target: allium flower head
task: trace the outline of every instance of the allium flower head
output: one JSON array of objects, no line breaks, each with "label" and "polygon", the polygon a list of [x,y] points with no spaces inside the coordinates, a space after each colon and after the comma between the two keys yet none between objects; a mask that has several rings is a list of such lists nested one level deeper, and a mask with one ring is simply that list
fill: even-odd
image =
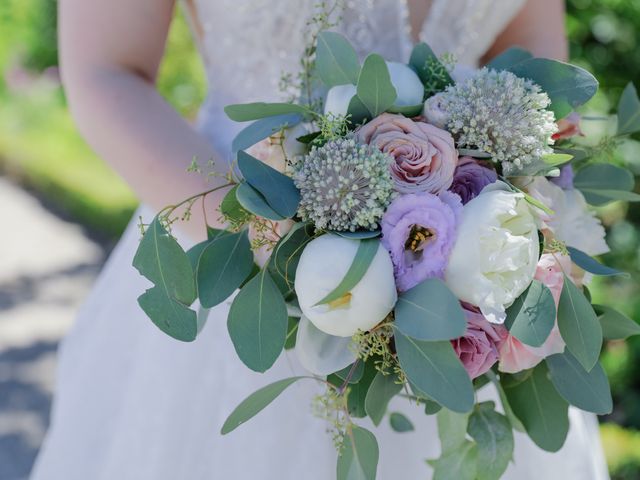
[{"label": "allium flower head", "polygon": [[529,80],[521,78],[508,71],[499,71],[483,68],[475,75],[460,83],[449,87],[443,92],[439,94],[438,105],[448,116],[447,128],[456,137],[458,147],[478,149],[492,154],[494,162],[502,162],[504,175],[514,174],[528,165],[537,161],[544,155],[551,152],[552,135],[557,131],[553,112],[546,110],[550,103],[549,97],[540,87]]},{"label": "allium flower head", "polygon": [[305,220],[311,220],[317,228],[339,231],[354,231],[358,229],[375,229],[384,212],[394,195],[393,183],[390,172],[391,157],[372,146],[358,144],[352,136],[331,141],[320,147],[314,147],[304,160],[295,165],[294,181],[301,194],[301,200],[298,213]]}]

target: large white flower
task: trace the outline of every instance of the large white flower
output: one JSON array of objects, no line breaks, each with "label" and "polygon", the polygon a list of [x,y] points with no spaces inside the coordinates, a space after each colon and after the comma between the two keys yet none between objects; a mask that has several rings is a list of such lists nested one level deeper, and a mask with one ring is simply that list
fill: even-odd
[{"label": "large white flower", "polygon": [[[424,87],[417,74],[407,65],[396,62],[386,62],[388,69],[391,81],[396,90],[397,96],[395,103],[396,106],[409,106],[418,105],[422,103],[424,92]],[[335,86],[329,89],[325,103],[324,110],[325,115],[330,113],[336,116],[347,114],[349,104],[357,90],[355,85],[348,84]]]},{"label": "large white flower", "polygon": [[355,257],[359,242],[332,234],[326,234],[310,242],[303,251],[296,272],[295,289],[302,312],[318,329],[330,335],[345,337],[351,336],[359,330],[367,331],[383,320],[392,310],[397,299],[397,294],[394,279],[392,262],[387,251],[380,245],[374,258],[366,273],[357,285],[342,298],[331,305],[315,305],[335,289],[344,278]]},{"label": "large white flower", "polygon": [[535,177],[532,179],[528,179],[526,188],[528,193],[554,211],[553,216],[538,210],[540,218],[544,221],[544,226],[550,230],[558,240],[562,241],[568,246],[573,247],[590,255],[598,255],[608,252],[609,248],[605,240],[606,233],[600,221],[589,208],[581,192],[576,189],[564,190],[543,177]]},{"label": "large white flower", "polygon": [[445,274],[445,282],[459,299],[479,307],[484,316],[493,323],[503,323],[506,315],[505,310],[530,284],[534,276],[539,253],[539,247],[536,223],[523,194],[487,187],[482,193],[464,206],[456,242],[453,248]]}]

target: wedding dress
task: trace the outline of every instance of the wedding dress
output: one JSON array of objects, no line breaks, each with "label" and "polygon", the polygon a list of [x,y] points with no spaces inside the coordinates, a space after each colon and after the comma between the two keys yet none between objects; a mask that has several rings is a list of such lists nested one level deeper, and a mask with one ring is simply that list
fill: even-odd
[{"label": "wedding dress", "polygon": [[[334,480],[336,453],[325,422],[312,416],[309,405],[318,388],[311,382],[295,384],[257,417],[223,438],[218,432],[226,417],[245,396],[262,386],[300,371],[293,353],[286,353],[267,374],[252,373],[238,360],[225,326],[227,303],[214,308],[203,331],[194,343],[181,343],[160,332],[137,306],[136,299],[149,285],[130,265],[140,237],[134,220],[109,259],[71,332],[60,347],[57,394],[53,407],[51,428],[33,472],[32,480],[203,480],[207,479]],[[229,103],[277,99],[278,83],[282,71],[296,72],[306,23],[318,0],[190,0],[185,3],[208,73],[210,90],[200,116],[199,127],[219,152],[229,155],[231,139],[241,126],[226,119],[222,108]],[[474,66],[525,0],[433,0],[420,36],[438,53],[452,52],[462,64]],[[596,418],[572,409],[570,435],[563,449],[553,456],[540,450],[525,436],[517,433],[515,457],[504,479],[599,480],[608,478],[600,446]],[[338,29],[347,35],[361,55],[374,50],[391,60],[407,60],[411,49],[407,4],[400,0],[348,0]],[[385,423],[374,429],[382,452],[377,475],[380,480],[410,480],[431,478],[425,459],[438,457],[439,449],[435,419],[400,398],[393,402],[389,410],[404,412],[415,424],[415,432],[397,434]],[[154,213],[143,207],[138,214],[150,220]]]}]

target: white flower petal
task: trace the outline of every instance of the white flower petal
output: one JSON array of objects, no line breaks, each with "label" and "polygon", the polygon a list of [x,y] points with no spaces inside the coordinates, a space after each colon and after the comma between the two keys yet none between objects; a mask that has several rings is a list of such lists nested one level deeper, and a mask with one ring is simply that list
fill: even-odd
[{"label": "white flower petal", "polygon": [[338,337],[326,334],[315,327],[307,318],[302,316],[299,323],[296,341],[295,351],[300,362],[304,368],[314,374],[324,376],[340,370],[346,367],[355,361],[356,356],[349,348],[351,341],[351,337]]}]

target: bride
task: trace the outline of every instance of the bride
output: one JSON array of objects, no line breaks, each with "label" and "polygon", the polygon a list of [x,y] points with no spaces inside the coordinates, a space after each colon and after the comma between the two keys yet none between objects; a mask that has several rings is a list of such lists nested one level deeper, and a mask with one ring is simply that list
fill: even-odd
[{"label": "bride", "polygon": [[[286,377],[299,368],[293,358],[284,354],[270,371],[262,375],[248,371],[237,358],[226,331],[224,304],[213,310],[201,335],[193,344],[180,343],[159,331],[140,310],[135,300],[148,284],[130,265],[140,236],[134,219],[109,260],[60,351],[57,394],[53,407],[51,428],[33,472],[32,480],[190,480],[235,478],[332,480],[335,476],[335,451],[323,421],[313,417],[308,409],[315,390],[302,384],[289,390],[251,422],[224,438],[218,433],[225,418],[245,396],[269,382]],[[225,172],[230,160],[230,142],[239,127],[224,117],[224,105],[275,97],[282,71],[296,72],[307,24],[319,0],[185,0],[184,4],[209,75],[209,96],[202,108],[197,130],[192,128],[155,92],[154,83],[176,0],[60,0],[60,34],[62,70],[71,108],[81,131],[96,150],[126,179],[146,205],[137,213],[148,221],[158,209],[211,187],[201,176],[185,173],[191,158],[214,161],[218,170]],[[541,56],[563,58],[567,56],[562,0],[347,0],[339,26],[360,52],[375,51],[392,60],[406,60],[413,42],[424,39],[437,53],[453,53],[461,63],[473,67],[510,46],[518,44]],[[504,478],[511,480],[533,479],[596,480],[608,478],[599,442],[596,418],[572,409],[570,435],[562,451],[553,455],[541,451],[523,435],[517,435],[514,460]],[[424,459],[438,456],[436,420],[399,398],[390,407],[411,417],[417,430],[399,435],[383,424],[376,432],[381,452],[378,479],[430,479],[430,470]],[[191,220],[183,224],[183,243],[204,235],[197,208]],[[211,195],[208,199],[213,212],[222,198]]]}]

